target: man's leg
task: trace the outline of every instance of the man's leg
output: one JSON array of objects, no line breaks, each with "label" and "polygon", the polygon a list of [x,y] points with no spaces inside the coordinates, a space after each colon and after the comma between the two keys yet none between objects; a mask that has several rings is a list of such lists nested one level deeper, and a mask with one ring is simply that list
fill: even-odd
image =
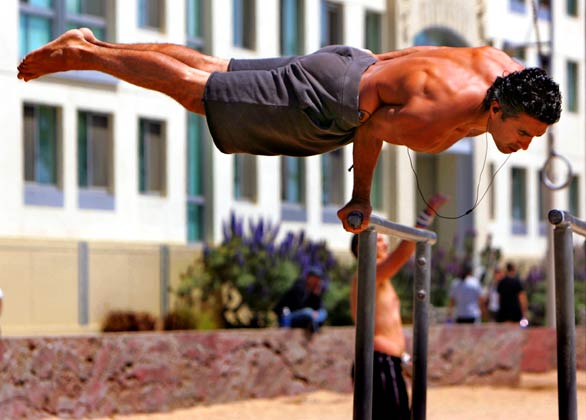
[{"label": "man's leg", "polygon": [[107,48],[120,49],[126,49],[142,51],[149,51],[158,52],[174,58],[189,66],[209,73],[214,72],[222,72],[227,71],[229,60],[207,55],[199,52],[191,48],[182,45],[165,43],[144,43],[122,44],[115,44],[102,41],[96,38],[90,29],[86,28],[81,28],[80,30],[87,41],[95,45]]},{"label": "man's leg", "polygon": [[148,89],[157,91],[167,95],[174,99],[190,111],[201,114],[205,113],[202,101],[205,87],[210,73],[191,67],[170,55],[150,50],[139,50],[123,48],[116,48],[116,44],[106,47],[100,46],[87,41],[83,32],[79,30],[70,30],[45,46],[32,52],[26,56],[18,67],[18,78],[27,81],[52,73],[73,70],[93,70],[106,73],[132,84]]}]

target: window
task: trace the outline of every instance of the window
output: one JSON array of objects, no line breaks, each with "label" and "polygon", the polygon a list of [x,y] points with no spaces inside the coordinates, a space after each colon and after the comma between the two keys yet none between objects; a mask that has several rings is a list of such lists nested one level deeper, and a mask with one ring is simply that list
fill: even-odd
[{"label": "window", "polygon": [[162,122],[144,119],[140,119],[139,124],[139,191],[144,194],[161,195],[165,194],[166,172],[166,145],[164,125]]},{"label": "window", "polygon": [[249,201],[253,202],[256,201],[256,158],[254,155],[242,154],[236,154],[234,157],[234,198],[237,200]]},{"label": "window", "polygon": [[187,44],[188,46],[197,50],[202,51],[204,46],[204,0],[187,0],[186,4],[187,8],[186,16],[187,20],[186,24],[187,38]]},{"label": "window", "polygon": [[525,63],[527,58],[527,50],[525,46],[521,45],[517,45],[509,41],[505,41],[502,48],[509,56],[516,59],[522,63]]},{"label": "window", "polygon": [[255,0],[233,0],[233,42],[234,46],[249,49],[255,49],[255,44],[254,31],[255,17],[254,8],[255,4]]},{"label": "window", "polygon": [[281,159],[281,196],[282,202],[281,215],[282,219],[300,221],[306,221],[306,212],[304,207],[305,187],[305,161],[303,158],[284,156]]},{"label": "window", "polygon": [[546,214],[548,210],[546,210],[546,206],[544,201],[546,196],[545,195],[546,188],[547,188],[543,182],[543,170],[539,170],[538,175],[538,183],[537,187],[538,197],[538,232],[540,236],[545,236],[548,228],[550,228],[549,222],[546,219]]},{"label": "window", "polygon": [[324,207],[323,222],[334,223],[338,221],[336,213],[339,207],[344,204],[344,184],[343,180],[344,168],[344,156],[343,149],[338,149],[321,156],[322,172],[322,203]]},{"label": "window", "polygon": [[488,202],[489,216],[490,221],[496,218],[496,186],[494,182],[496,174],[495,164],[490,162],[489,167],[489,171],[491,183],[490,188],[488,192],[488,196],[489,204]]},{"label": "window", "polygon": [[509,9],[511,12],[520,13],[526,13],[526,5],[525,0],[509,0]]},{"label": "window", "polygon": [[192,113],[188,113],[187,122],[188,125],[187,130],[187,180],[186,184],[187,188],[187,234],[189,242],[200,241],[204,240],[204,206],[205,202],[204,193],[204,151],[202,138],[203,136],[203,117],[197,115]]},{"label": "window", "polygon": [[280,45],[280,49],[281,55],[300,55],[303,51],[303,35],[304,31],[303,18],[303,4],[302,0],[281,0],[280,19],[281,24]]},{"label": "window", "polygon": [[382,38],[381,27],[381,13],[370,12],[366,12],[365,23],[365,47],[370,50],[374,53],[380,53],[381,51]]},{"label": "window", "polygon": [[538,3],[538,15],[539,19],[547,20],[551,20],[551,0],[539,0]]},{"label": "window", "polygon": [[58,137],[57,108],[41,105],[25,104],[23,111],[23,137],[24,156],[25,204],[55,206],[63,206],[63,194],[59,187],[60,181],[60,143]]},{"label": "window", "polygon": [[566,12],[568,16],[577,17],[578,15],[578,1],[576,0],[566,0]]},{"label": "window", "polygon": [[578,63],[571,61],[567,61],[566,66],[567,90],[565,99],[567,110],[571,112],[578,112]]},{"label": "window", "polygon": [[88,112],[78,112],[78,170],[79,208],[113,209],[114,205],[112,194],[112,166],[113,158],[112,138],[110,126],[110,116]]},{"label": "window", "polygon": [[579,184],[579,180],[578,176],[573,176],[571,181],[569,185],[568,196],[568,210],[573,216],[579,217],[579,212],[580,210],[579,205],[580,193]]},{"label": "window", "polygon": [[512,234],[527,234],[527,209],[526,205],[527,201],[526,186],[526,170],[523,168],[512,168],[512,177],[511,200],[512,206],[511,210],[512,228]]},{"label": "window", "polygon": [[99,39],[105,39],[107,35],[106,10],[105,2],[101,0],[20,0],[20,41],[19,48],[21,57],[45,44],[67,30],[74,28],[89,27]]},{"label": "window", "polygon": [[164,14],[164,0],[138,0],[138,25],[140,28],[160,30],[163,30]]},{"label": "window", "polygon": [[321,46],[324,46],[338,44],[343,44],[343,9],[341,4],[331,2],[322,0],[321,25]]},{"label": "window", "polygon": [[383,210],[383,204],[384,206],[383,197],[383,174],[382,153],[378,161],[374,171],[371,189],[371,204],[374,210]]}]

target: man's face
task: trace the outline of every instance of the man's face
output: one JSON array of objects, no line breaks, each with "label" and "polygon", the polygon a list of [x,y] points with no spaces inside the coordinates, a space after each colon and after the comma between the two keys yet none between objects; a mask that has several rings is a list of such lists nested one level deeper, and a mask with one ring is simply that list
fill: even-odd
[{"label": "man's face", "polygon": [[388,253],[388,244],[383,235],[378,234],[377,237],[377,262],[380,261],[386,257]]},{"label": "man's face", "polygon": [[499,151],[503,153],[508,154],[521,150],[527,150],[533,138],[542,136],[546,131],[548,124],[540,121],[523,113],[514,117],[502,118],[502,111],[498,107],[496,111],[493,106],[491,113],[489,124],[489,130]]}]

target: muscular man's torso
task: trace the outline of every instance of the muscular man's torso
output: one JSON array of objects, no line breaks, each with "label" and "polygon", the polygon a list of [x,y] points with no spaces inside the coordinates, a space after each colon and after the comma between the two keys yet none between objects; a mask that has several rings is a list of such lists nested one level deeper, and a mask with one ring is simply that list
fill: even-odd
[{"label": "muscular man's torso", "polygon": [[396,144],[406,145],[414,150],[435,153],[446,149],[462,137],[478,135],[486,130],[486,120],[477,118],[482,114],[482,103],[487,90],[497,77],[524,68],[502,52],[491,47],[474,48],[451,48],[426,49],[395,57],[390,53],[376,56],[379,60],[365,71],[360,83],[360,109],[372,114],[368,122],[373,135],[381,140]]}]

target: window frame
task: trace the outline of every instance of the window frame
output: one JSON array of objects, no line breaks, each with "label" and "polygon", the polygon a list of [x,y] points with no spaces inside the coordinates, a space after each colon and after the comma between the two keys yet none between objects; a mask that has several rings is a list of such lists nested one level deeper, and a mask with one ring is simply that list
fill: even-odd
[{"label": "window frame", "polygon": [[[322,188],[322,221],[325,223],[338,223],[337,210],[344,205],[345,197],[345,182],[344,177],[339,174],[344,174],[344,167],[345,163],[344,156],[344,149],[340,148],[329,152],[320,156]],[[333,191],[328,191],[329,187],[333,187]]]},{"label": "window frame", "polygon": [[[165,196],[167,192],[168,165],[167,162],[167,129],[165,121],[151,118],[139,117],[138,151],[138,193],[144,196]],[[150,128],[156,125],[160,127],[160,139],[161,144],[157,149],[159,150],[152,152],[152,146],[153,142],[146,138],[146,126]],[[150,166],[152,156],[157,156],[158,163],[160,167],[159,173],[161,178],[157,181],[160,185],[160,189],[151,189],[150,184],[151,184],[152,170]]]},{"label": "window frame", "polygon": [[[300,157],[282,156],[280,160],[281,186],[281,219],[291,221],[307,221],[306,195],[306,158]],[[297,189],[296,193],[298,200],[291,199],[289,192],[291,183],[289,182],[291,173],[290,168],[294,162],[296,169],[295,179],[292,182]]]},{"label": "window frame", "polygon": [[[526,235],[528,232],[528,219],[527,196],[528,189],[527,186],[527,167],[511,167],[511,206],[510,210],[511,222],[511,233],[514,235]],[[516,218],[515,214],[518,208],[522,214],[520,218]],[[521,191],[517,191],[520,187]]]},{"label": "window frame", "polygon": [[258,191],[257,183],[258,165],[257,156],[248,154],[235,154],[233,157],[233,196],[236,201],[253,203],[257,201]]},{"label": "window frame", "polygon": [[[78,200],[78,205],[80,209],[114,210],[115,206],[114,195],[114,163],[112,115],[107,113],[81,110],[78,110],[78,118],[77,122],[78,126],[77,140],[78,154],[77,152]],[[100,186],[92,185],[93,181],[89,180],[86,185],[82,185],[80,177],[81,153],[81,119],[82,115],[86,118],[105,118],[107,122],[107,135],[105,149],[106,147],[107,168],[106,170],[107,182],[105,186]],[[92,134],[89,129],[89,124],[86,123],[86,142],[89,143],[85,146],[87,163],[86,171],[91,173],[91,165],[95,160],[90,156],[94,139]],[[88,179],[92,177],[88,175]]]},{"label": "window frame", "polygon": [[[305,4],[304,0],[280,0],[279,5],[280,26],[279,37],[279,44],[280,54],[284,56],[295,55],[302,55],[305,49],[304,47],[305,39],[304,35],[305,19]],[[291,13],[287,13],[288,8],[284,7],[286,2],[290,8],[293,1],[296,12],[296,19],[292,22],[288,19],[291,15]],[[295,48],[288,48],[287,44],[289,41],[289,34],[290,38],[294,38],[295,44]],[[294,34],[290,34],[286,29],[291,26],[291,31],[294,31]]]},{"label": "window frame", "polygon": [[[321,5],[321,26],[320,43],[321,47],[337,44],[344,44],[344,9],[343,4],[333,2],[326,0],[322,0]],[[334,18],[333,20],[337,27],[332,28],[332,15]]]},{"label": "window frame", "polygon": [[[202,117],[193,113],[187,113],[187,142],[186,171],[186,201],[187,241],[190,243],[204,241],[205,217],[205,184],[204,180],[205,168],[205,147],[203,139],[204,133],[204,121]],[[191,211],[198,213],[195,218],[199,219],[196,227],[192,228],[192,217]],[[197,187],[191,187],[194,180],[198,183]],[[197,152],[194,152],[193,146],[197,147]],[[196,160],[196,166],[193,165]],[[194,221],[193,226],[197,223]]]},{"label": "window frame", "polygon": [[233,13],[232,14],[232,23],[233,35],[232,42],[235,47],[250,50],[255,50],[256,46],[256,0],[232,0]]},{"label": "window frame", "polygon": [[[59,107],[39,103],[25,102],[22,107],[23,129],[22,135],[23,165],[24,205],[41,206],[60,207],[64,207],[64,195],[62,183],[63,176],[62,157],[62,132],[61,128],[62,112]],[[42,182],[37,179],[38,172],[37,168],[40,151],[42,148],[39,144],[41,135],[39,132],[39,118],[36,114],[40,108],[44,108],[51,109],[53,113],[52,117],[53,125],[51,129],[54,140],[54,156],[52,160],[54,161],[52,170],[54,179],[49,182]],[[27,150],[27,146],[29,142],[26,137],[28,132],[26,128],[27,124],[27,108],[32,109],[34,113],[32,140],[34,143],[34,150],[32,150],[34,171],[33,179],[27,179],[27,157],[31,155]]]}]

